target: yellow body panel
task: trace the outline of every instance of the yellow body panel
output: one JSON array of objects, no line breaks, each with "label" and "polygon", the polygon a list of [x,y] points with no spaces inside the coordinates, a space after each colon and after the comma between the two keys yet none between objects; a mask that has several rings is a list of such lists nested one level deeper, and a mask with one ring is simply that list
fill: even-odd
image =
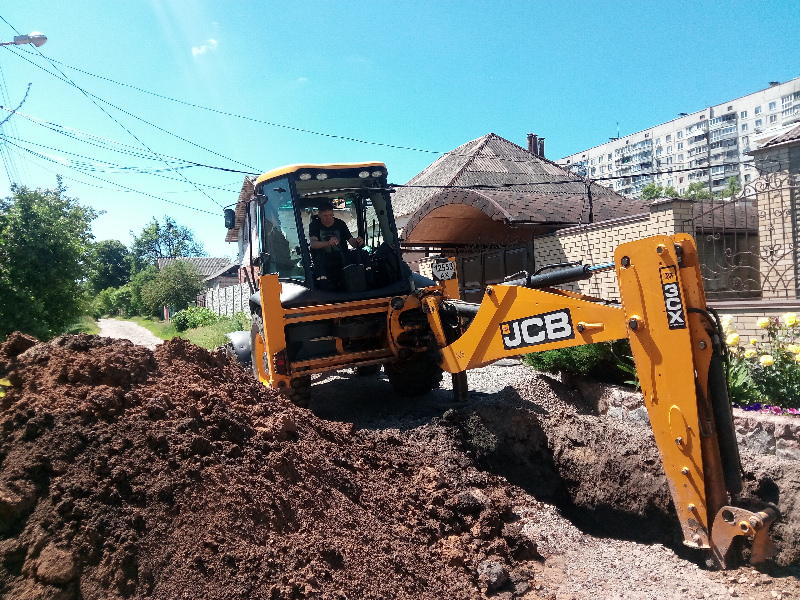
[{"label": "yellow body panel", "polygon": [[386,169],[385,163],[379,162],[364,162],[362,163],[340,163],[318,164],[296,164],[288,165],[271,170],[259,176],[254,185],[257,187],[260,183],[292,173],[302,170],[329,170],[365,168],[373,168],[378,167]]},{"label": "yellow body panel", "polygon": [[[526,353],[619,339],[627,336],[621,309],[545,291],[514,286],[496,285],[488,288],[478,312],[466,332],[454,343],[441,349],[444,356],[442,367],[445,371],[456,373],[488,364],[502,358]],[[569,308],[575,338],[508,349],[504,346],[501,329],[502,323]],[[577,324],[583,323],[599,325],[577,332]],[[436,336],[436,326],[432,324]]]}]

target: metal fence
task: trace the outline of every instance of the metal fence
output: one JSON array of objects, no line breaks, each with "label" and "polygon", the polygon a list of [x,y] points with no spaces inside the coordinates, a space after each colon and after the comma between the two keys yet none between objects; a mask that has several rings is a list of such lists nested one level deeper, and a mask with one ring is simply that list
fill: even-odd
[{"label": "metal fence", "polygon": [[798,244],[798,192],[800,185],[798,176],[785,173],[769,173],[750,183],[734,198],[717,198],[699,201],[693,207],[693,220],[684,223],[684,230],[692,232],[697,243],[705,289],[708,297],[716,300],[797,298],[800,285],[798,270],[800,259]]}]

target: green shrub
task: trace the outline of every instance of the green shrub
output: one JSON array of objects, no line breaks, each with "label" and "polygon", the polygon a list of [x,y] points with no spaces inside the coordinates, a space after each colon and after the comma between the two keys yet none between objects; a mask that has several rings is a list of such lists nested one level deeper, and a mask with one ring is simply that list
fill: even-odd
[{"label": "green shrub", "polygon": [[210,309],[203,307],[189,307],[174,314],[171,319],[178,331],[185,331],[188,329],[193,329],[199,327],[212,325],[218,322],[220,318],[215,312]]},{"label": "green shrub", "polygon": [[635,370],[628,340],[617,340],[619,341],[598,343],[527,354],[523,357],[524,362],[537,370],[550,373],[557,373],[561,372],[576,376],[587,377],[613,383],[635,383],[630,379],[635,376]]}]

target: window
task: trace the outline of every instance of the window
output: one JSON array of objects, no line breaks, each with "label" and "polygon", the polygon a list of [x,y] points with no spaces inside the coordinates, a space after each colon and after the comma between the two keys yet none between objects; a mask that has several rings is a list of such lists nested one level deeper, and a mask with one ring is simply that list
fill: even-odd
[{"label": "window", "polygon": [[662,152],[663,149],[660,146],[656,151],[656,156],[661,156]]},{"label": "window", "polygon": [[677,134],[677,139],[682,139],[683,135],[683,133],[682,131],[678,131]]},{"label": "window", "polygon": [[749,174],[745,174],[744,179],[745,183],[749,182],[751,177],[751,175]]},{"label": "window", "polygon": [[679,154],[677,159],[679,163],[680,162],[683,162],[684,158],[684,156],[683,154]]},{"label": "window", "polygon": [[590,164],[594,164],[594,159],[592,159],[592,163]]},{"label": "window", "polygon": [[777,121],[777,115],[770,115],[769,120],[770,124],[778,122]]},{"label": "window", "polygon": [[672,141],[672,137],[670,133],[669,135],[666,136],[666,142],[670,142]]},{"label": "window", "polygon": [[682,184],[684,180],[684,178],[682,177],[679,178],[679,183],[681,183]]},{"label": "window", "polygon": [[761,106],[756,106],[754,110],[755,114],[757,115],[761,113]]},{"label": "window", "polygon": [[757,119],[755,122],[755,127],[761,127],[762,125],[762,119]]},{"label": "window", "polygon": [[601,174],[604,173],[604,166],[600,166],[600,172]]},{"label": "window", "polygon": [[668,154],[672,153],[672,146],[668,146],[666,151]]},{"label": "window", "polygon": [[672,186],[673,184],[673,180],[671,179],[669,179],[667,183],[668,186]]},{"label": "window", "polygon": [[657,145],[660,145],[660,138],[657,138],[655,141],[656,146]]},{"label": "window", "polygon": [[777,106],[777,102],[775,101],[769,103],[769,110],[775,110]]},{"label": "window", "polygon": [[598,157],[598,162],[601,163],[603,162],[603,157],[602,155]]},{"label": "window", "polygon": [[745,110],[740,112],[740,118],[742,119],[747,118],[747,111]]},{"label": "window", "polygon": [[677,148],[678,150],[682,150],[683,148],[683,142],[681,142],[677,144]]},{"label": "window", "polygon": [[679,193],[681,194],[679,195],[683,195],[685,191],[685,188],[681,188]]},{"label": "window", "polygon": [[724,172],[724,166],[720,165],[721,166],[713,166],[712,169],[712,175],[722,173]]},{"label": "window", "polygon": [[744,132],[748,130],[748,123],[747,125],[746,123],[741,125],[741,131]]}]

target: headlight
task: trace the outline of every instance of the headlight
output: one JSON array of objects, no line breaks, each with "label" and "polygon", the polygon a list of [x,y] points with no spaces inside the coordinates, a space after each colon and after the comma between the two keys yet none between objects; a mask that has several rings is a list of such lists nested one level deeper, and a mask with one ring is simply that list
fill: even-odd
[{"label": "headlight", "polygon": [[328,177],[327,173],[319,173],[316,175],[316,179],[322,181],[322,180],[326,180]]},{"label": "headlight", "polygon": [[365,178],[369,177],[369,171],[362,171],[358,173],[359,178]]},{"label": "headlight", "polygon": [[382,176],[384,172],[380,171],[373,171],[372,173],[372,177],[377,178]]},{"label": "headlight", "polygon": [[309,173],[301,173],[299,177],[300,180],[306,181],[311,179],[311,174]]}]

